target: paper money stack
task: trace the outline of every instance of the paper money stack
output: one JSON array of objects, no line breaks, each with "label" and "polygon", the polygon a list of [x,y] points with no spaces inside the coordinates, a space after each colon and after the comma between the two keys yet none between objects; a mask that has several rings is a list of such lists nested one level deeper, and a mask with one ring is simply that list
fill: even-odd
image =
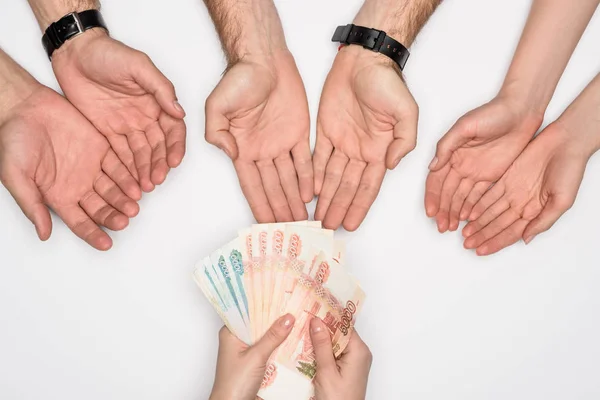
[{"label": "paper money stack", "polygon": [[320,222],[297,222],[281,224],[260,224],[240,231],[238,237],[198,262],[194,272],[195,280],[231,332],[241,340],[250,345],[258,341],[280,316],[290,313],[295,316],[296,322],[288,338],[272,355],[258,395],[265,400],[309,400],[314,394],[312,382],[316,372],[316,364],[309,332],[310,320],[315,317],[321,318],[330,331],[335,357],[339,356],[347,345],[356,317],[361,309],[365,296],[357,281],[345,271],[343,264],[345,244],[335,239],[333,231],[321,228]]}]

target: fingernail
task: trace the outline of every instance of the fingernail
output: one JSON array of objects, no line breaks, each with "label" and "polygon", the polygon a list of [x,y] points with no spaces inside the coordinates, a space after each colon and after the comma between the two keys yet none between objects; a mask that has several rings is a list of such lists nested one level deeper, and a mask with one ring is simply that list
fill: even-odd
[{"label": "fingernail", "polygon": [[486,246],[481,246],[476,250],[476,254],[480,256],[483,256],[487,255],[488,251],[488,247]]},{"label": "fingernail", "polygon": [[438,157],[436,157],[438,156],[434,157],[429,166],[429,169],[434,169],[438,162]]},{"label": "fingernail", "polygon": [[287,314],[280,318],[279,323],[283,328],[288,329],[293,325],[295,319],[293,315],[289,314]]},{"label": "fingernail", "polygon": [[527,246],[531,241],[533,241],[535,239],[536,235],[532,235],[532,236],[527,237],[524,241]]},{"label": "fingernail", "polygon": [[319,318],[313,318],[313,319],[311,322],[311,332],[314,333],[320,333],[323,329],[322,325],[318,319]]},{"label": "fingernail", "polygon": [[177,100],[175,100],[174,103],[173,102],[175,108],[180,112],[185,114],[185,112],[183,108]]}]

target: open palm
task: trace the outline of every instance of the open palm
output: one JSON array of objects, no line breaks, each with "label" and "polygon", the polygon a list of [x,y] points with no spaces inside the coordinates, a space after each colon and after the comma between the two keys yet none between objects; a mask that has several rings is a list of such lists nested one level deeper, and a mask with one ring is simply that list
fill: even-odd
[{"label": "open palm", "polygon": [[472,213],[473,220],[466,225],[463,231],[465,238],[465,248],[476,249],[479,255],[486,255],[494,253],[524,238],[528,243],[533,236],[550,228],[556,220],[574,204],[590,155],[581,146],[581,140],[568,134],[557,122],[547,128],[529,145],[492,189],[485,194],[475,206]]},{"label": "open palm", "polygon": [[184,157],[186,128],[182,118],[186,115],[176,101],[175,91],[170,81],[158,70],[147,56],[111,38],[103,30],[91,30],[65,44],[53,57],[53,67],[58,81],[66,96],[108,140],[118,156],[140,183],[143,191],[149,191],[164,181],[170,169],[179,165]]},{"label": "open palm", "polygon": [[0,126],[0,179],[16,200],[26,216],[34,223],[40,239],[47,240],[51,233],[51,219],[47,206],[55,211],[74,233],[97,249],[106,250],[112,246],[112,240],[99,226],[114,230],[120,230],[126,227],[130,218],[138,214],[139,208],[136,202],[142,195],[137,183],[111,149],[105,138],[65,99],[50,89],[37,85],[28,98],[10,110],[8,116]]},{"label": "open palm", "polygon": [[502,176],[527,145],[542,123],[542,117],[522,110],[514,104],[502,98],[496,98],[490,102],[464,115],[438,143],[436,155],[431,165],[426,184],[425,207],[428,216],[436,218],[439,231],[456,230],[460,221],[468,219],[474,205],[489,188],[495,182]]},{"label": "open palm", "polygon": [[268,61],[261,57],[246,57],[230,68],[206,101],[206,140],[226,152],[233,161],[243,192],[257,221],[262,222],[301,220],[307,218],[305,203],[311,201],[313,196],[313,179],[309,139],[309,116],[305,90],[293,58],[287,50],[274,54]]},{"label": "open palm", "polygon": [[317,139],[314,157],[315,183],[315,193],[319,195],[315,219],[324,221],[324,227],[337,229],[342,223],[347,230],[355,230],[360,225],[377,196],[387,168],[393,169],[407,153],[415,148],[418,111],[417,105],[396,69],[384,58],[361,48],[348,48],[340,50],[325,83],[321,98],[317,123]]}]

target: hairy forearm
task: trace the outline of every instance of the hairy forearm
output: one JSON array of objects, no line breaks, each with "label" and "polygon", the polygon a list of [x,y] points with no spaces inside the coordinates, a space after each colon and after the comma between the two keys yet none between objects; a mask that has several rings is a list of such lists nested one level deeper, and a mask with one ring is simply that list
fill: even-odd
[{"label": "hairy forearm", "polygon": [[216,28],[229,64],[234,64],[246,55],[269,55],[278,50],[287,49],[284,34],[276,8],[272,0],[204,0]]},{"label": "hairy forearm", "polygon": [[366,0],[354,21],[355,24],[385,31],[390,36],[402,43],[405,47],[410,47],[418,34],[442,0]]},{"label": "hairy forearm", "polygon": [[58,20],[67,14],[73,12],[80,12],[91,9],[100,9],[100,0],[28,0],[42,31],[45,31],[50,24]]},{"label": "hairy forearm", "polygon": [[535,0],[532,5],[528,20],[504,83],[501,93],[507,93],[517,97],[533,110],[543,114],[551,99],[562,74],[575,48],[600,1],[600,0],[578,0],[576,6],[572,0]]}]

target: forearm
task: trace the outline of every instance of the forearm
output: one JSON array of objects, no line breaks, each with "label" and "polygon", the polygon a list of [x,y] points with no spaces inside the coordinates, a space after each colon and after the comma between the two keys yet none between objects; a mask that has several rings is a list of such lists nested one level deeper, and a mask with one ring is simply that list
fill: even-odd
[{"label": "forearm", "polygon": [[100,9],[100,4],[99,0],[28,0],[42,31],[45,31],[50,24],[58,20],[67,14],[74,12],[80,12],[91,9]]},{"label": "forearm", "polygon": [[229,64],[232,65],[247,55],[271,55],[278,50],[287,49],[284,34],[276,8],[272,0],[204,0],[216,28]]},{"label": "forearm", "polygon": [[578,0],[576,5],[570,0],[535,0],[530,11],[529,17],[511,65],[504,82],[501,92],[517,98],[532,110],[543,115],[551,99],[562,74],[575,48],[600,1],[600,0]]},{"label": "forearm", "polygon": [[354,24],[382,30],[405,46],[410,47],[414,41],[417,35],[438,6],[442,0],[366,0],[354,20]]},{"label": "forearm", "polygon": [[2,115],[4,114],[17,103],[28,97],[36,83],[35,79],[26,71],[21,67],[0,48],[0,123],[2,123]]},{"label": "forearm", "polygon": [[567,130],[571,139],[576,141],[581,144],[585,152],[590,156],[600,149],[600,74],[598,74],[565,111],[559,118],[558,121],[562,128]]}]

